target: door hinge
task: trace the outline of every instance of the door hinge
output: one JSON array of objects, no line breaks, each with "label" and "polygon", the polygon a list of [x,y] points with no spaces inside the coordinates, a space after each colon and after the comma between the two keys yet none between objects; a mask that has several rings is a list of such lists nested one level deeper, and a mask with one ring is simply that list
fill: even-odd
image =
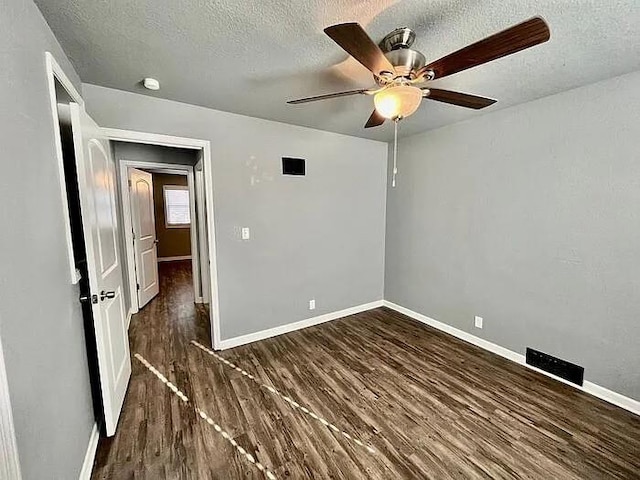
[{"label": "door hinge", "polygon": [[128,185],[130,189],[132,186],[132,184],[131,179],[128,179]]},{"label": "door hinge", "polygon": [[139,289],[140,291],[140,286],[138,282],[136,285],[138,291]]}]

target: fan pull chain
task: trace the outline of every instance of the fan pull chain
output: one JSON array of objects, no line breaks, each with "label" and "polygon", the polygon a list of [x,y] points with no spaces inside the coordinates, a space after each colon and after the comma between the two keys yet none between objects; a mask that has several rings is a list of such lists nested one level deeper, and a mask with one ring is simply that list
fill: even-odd
[{"label": "fan pull chain", "polygon": [[398,126],[399,118],[394,119],[394,155],[393,164],[392,183],[392,187],[396,186],[397,163],[397,146]]}]

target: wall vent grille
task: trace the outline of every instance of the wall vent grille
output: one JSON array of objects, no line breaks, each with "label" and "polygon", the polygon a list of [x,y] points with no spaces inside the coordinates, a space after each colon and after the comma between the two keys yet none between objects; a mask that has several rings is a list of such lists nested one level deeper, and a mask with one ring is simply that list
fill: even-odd
[{"label": "wall vent grille", "polygon": [[526,363],[577,385],[583,386],[584,368],[580,366],[527,347],[526,352]]},{"label": "wall vent grille", "polygon": [[290,175],[305,176],[305,159],[286,157],[282,157],[282,169],[284,175]]}]

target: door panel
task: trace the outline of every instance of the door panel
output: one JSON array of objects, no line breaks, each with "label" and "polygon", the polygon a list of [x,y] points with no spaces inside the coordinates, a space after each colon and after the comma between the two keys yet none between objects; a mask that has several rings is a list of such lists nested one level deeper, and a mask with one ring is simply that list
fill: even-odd
[{"label": "door panel", "polygon": [[117,385],[121,381],[121,377],[125,372],[124,367],[124,363],[119,364],[118,359],[123,357],[128,351],[127,339],[120,335],[112,335],[111,332],[118,332],[122,327],[119,323],[123,317],[125,318],[123,297],[119,288],[114,298],[105,300],[103,323],[108,327],[106,329],[108,337],[110,366],[109,370],[111,375],[112,382]]},{"label": "door panel", "polygon": [[138,217],[140,234],[141,238],[155,237],[155,220],[153,207],[152,180],[151,174],[147,174],[149,178],[135,178],[136,182],[133,188],[134,188],[136,195],[136,199],[138,203]]},{"label": "door panel", "polygon": [[156,269],[154,264],[158,262],[157,261],[153,250],[150,250],[141,254],[141,262],[144,268],[142,272],[141,285],[141,289],[145,289],[145,290],[156,282]]},{"label": "door panel", "polygon": [[110,156],[99,141],[91,138],[88,142],[88,149],[89,153],[87,166],[89,167],[90,178],[94,179],[94,183],[102,188],[94,192],[96,220],[97,225],[100,260],[101,267],[100,272],[104,275],[117,264],[117,250],[116,231],[113,227],[116,218],[114,200],[111,196],[114,191],[112,180],[109,172],[111,163]]},{"label": "door panel", "polygon": [[157,246],[155,226],[155,212],[154,208],[152,175],[147,172],[133,168],[129,168],[129,176],[132,222],[134,234],[134,252],[136,267],[136,274],[138,286],[138,303],[140,309],[159,293],[159,288],[157,258]]},{"label": "door panel", "polygon": [[96,300],[92,305],[96,339],[96,344],[106,432],[109,437],[115,432],[131,372],[126,316],[122,292],[123,288],[122,266],[118,253],[118,228],[115,198],[115,166],[111,159],[108,140],[102,135],[99,127],[77,104],[71,103],[70,108],[78,175],[78,183],[87,257],[87,265],[90,289]]}]

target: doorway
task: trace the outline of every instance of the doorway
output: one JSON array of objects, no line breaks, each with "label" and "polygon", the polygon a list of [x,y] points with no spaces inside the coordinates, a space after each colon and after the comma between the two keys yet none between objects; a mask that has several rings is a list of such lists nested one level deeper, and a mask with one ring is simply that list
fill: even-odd
[{"label": "doorway", "polygon": [[205,188],[205,159],[208,154],[203,145],[175,146],[159,142],[123,140],[117,136],[111,142],[118,171],[122,213],[123,245],[131,313],[135,314],[157,295],[163,282],[159,281],[158,272],[169,272],[171,268],[159,268],[164,264],[172,262],[190,263],[194,302],[208,304],[210,314],[213,343],[215,348],[218,312],[215,283],[215,258],[210,258],[210,237],[209,224],[212,212],[206,208],[208,193]]},{"label": "doorway", "polygon": [[[202,234],[199,239],[203,245],[199,250],[202,254],[200,263],[206,267],[200,269],[206,280],[202,285],[209,301],[209,312],[212,346],[216,349],[220,349],[220,307],[218,299],[217,263],[215,234],[213,186],[213,175],[211,149],[210,141],[177,136],[102,127],[101,131],[112,142],[118,141],[128,143],[182,148],[196,150],[199,159],[194,168],[196,198],[203,198],[196,207],[199,212],[198,221]],[[123,187],[120,181],[119,195]]]}]

